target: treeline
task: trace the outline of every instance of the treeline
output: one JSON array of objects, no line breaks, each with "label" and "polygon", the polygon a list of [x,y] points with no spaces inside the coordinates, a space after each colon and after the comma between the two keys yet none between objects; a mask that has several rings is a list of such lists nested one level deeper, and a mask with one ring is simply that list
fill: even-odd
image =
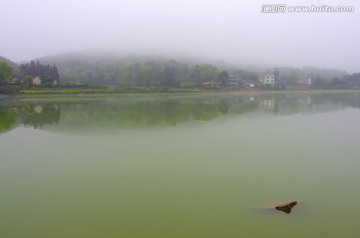
[{"label": "treeline", "polygon": [[14,90],[10,87],[8,87],[8,82],[11,80],[13,72],[13,67],[7,64],[7,62],[0,60],[0,94],[10,94],[15,92],[13,92]]},{"label": "treeline", "polygon": [[[221,68],[215,65],[196,61],[178,61],[160,57],[112,55],[80,53],[71,53],[40,58],[19,66],[3,57],[4,60],[0,68],[0,82],[1,90],[13,90],[16,86],[20,89],[47,87],[51,88],[56,87],[66,88],[71,87],[85,87],[114,86],[126,89],[131,88],[174,88],[178,87],[189,88],[207,87],[236,88],[252,84],[261,89],[281,89],[301,87],[326,88],[360,88],[360,73],[350,75],[343,71],[332,69],[323,69],[309,66],[300,68],[282,67],[258,71],[255,72],[234,67],[228,69],[224,64]],[[275,78],[275,85],[260,85],[259,74],[273,74]],[[39,77],[42,82],[35,84],[34,77]],[[305,84],[309,78],[312,83]],[[54,82],[61,82],[61,84],[54,85]]]},{"label": "treeline", "polygon": [[[275,77],[275,88],[281,86],[284,88],[294,88],[305,85],[309,86],[310,88],[323,89],[345,89],[360,88],[360,73],[349,74],[345,71],[338,70],[332,69],[327,69],[307,66],[307,67],[298,68],[288,67],[283,67],[265,70],[265,74],[273,74]],[[310,86],[308,83],[310,78]]]},{"label": "treeline", "polygon": [[30,63],[20,65],[20,73],[21,77],[29,81],[30,80],[35,77],[39,77],[41,79],[41,83],[44,84],[58,82],[59,80],[59,73],[57,68],[55,64],[53,66],[47,65],[43,65],[38,61],[35,63],[34,61],[30,61]]},{"label": "treeline", "polygon": [[341,77],[336,77],[331,79],[327,79],[323,77],[319,77],[319,76],[313,79],[312,83],[312,87],[314,88],[335,89],[343,89],[356,88],[360,88],[360,73],[356,73],[349,75],[345,75]]},{"label": "treeline", "polygon": [[290,86],[297,85],[299,81],[305,79],[310,78],[314,79],[316,78],[320,78],[325,80],[330,81],[335,78],[342,78],[349,74],[343,71],[332,69],[327,69],[307,66],[302,68],[286,67],[282,67],[276,68],[272,70],[267,70],[267,72],[265,73],[274,74],[276,79],[276,83]]},{"label": "treeline", "polygon": [[[202,82],[213,80],[218,80],[220,71],[217,67],[209,64],[193,65],[183,64],[174,60],[164,61],[149,60],[142,62],[124,62],[116,69],[112,72],[118,76],[114,78],[119,86],[126,87],[136,86],[139,87],[159,87],[163,86],[168,87],[176,87],[189,85],[190,86],[200,86]],[[103,78],[107,79],[106,72]],[[112,73],[109,70],[107,74]],[[100,72],[104,72],[101,69]],[[111,80],[111,76],[108,80]]]},{"label": "treeline", "polygon": [[[62,82],[69,83],[110,86],[119,86],[123,88],[140,87],[201,87],[203,82],[214,81],[220,83],[221,87],[228,87],[227,78],[224,74],[224,69],[212,64],[202,64],[198,62],[180,61],[167,59],[159,57],[110,55],[82,53],[72,53],[40,58],[40,62],[57,65],[60,73]],[[249,83],[259,85],[259,74],[274,74],[276,78],[275,85],[294,86],[298,85],[300,81],[310,77],[316,81],[318,79],[328,82],[335,79],[346,80],[348,75],[345,71],[330,69],[326,69],[308,66],[303,68],[286,67],[257,71],[253,71],[236,68],[237,67],[227,68],[229,76],[235,76],[242,84]],[[319,83],[323,86],[327,83]]]},{"label": "treeline", "polygon": [[13,68],[4,61],[0,61],[0,86],[1,86],[6,82],[11,79]]},{"label": "treeline", "polygon": [[0,94],[13,94],[17,93],[21,90],[26,89],[37,87],[54,87],[59,81],[59,73],[56,65],[51,66],[49,65],[42,65],[38,60],[37,62],[31,61],[30,63],[18,65],[3,57],[0,57]]},{"label": "treeline", "polygon": [[175,60],[166,59],[157,57],[131,57],[91,55],[71,54],[69,55],[62,55],[46,57],[39,59],[39,61],[57,65],[61,76],[61,82],[69,83],[88,84],[111,86],[118,86],[126,88],[131,87],[175,87],[184,86],[192,87],[201,85],[204,81],[219,80],[220,69],[212,64],[203,64],[181,63]]}]

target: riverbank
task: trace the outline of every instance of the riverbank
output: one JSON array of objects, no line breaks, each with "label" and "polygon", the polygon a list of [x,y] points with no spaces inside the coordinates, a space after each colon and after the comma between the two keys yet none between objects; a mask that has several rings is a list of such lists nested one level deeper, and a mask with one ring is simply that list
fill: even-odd
[{"label": "riverbank", "polygon": [[32,89],[20,90],[18,94],[31,94],[29,95],[38,94],[116,94],[149,93],[184,93],[188,92],[192,93],[197,92],[213,92],[218,90],[199,89],[181,88],[138,88],[130,89],[110,88],[76,88],[72,89]]},{"label": "riverbank", "polygon": [[[230,92],[251,93],[249,94],[262,92],[269,93],[273,93],[296,92],[360,92],[360,89],[297,89],[275,90],[246,89],[208,89],[186,88],[135,88],[131,89],[111,88],[84,88],[64,89],[60,88],[58,89],[55,88],[51,89],[32,89],[20,90],[16,95],[23,95],[56,94],[122,94],[145,93],[195,93],[218,92]],[[6,95],[1,94],[5,97]]]},{"label": "riverbank", "polygon": [[344,92],[360,93],[360,89],[297,89],[275,90],[246,89],[208,89],[186,88],[134,88],[130,89],[116,88],[49,88],[41,88],[37,89],[27,89],[21,90],[14,94],[9,95],[5,94],[0,94],[0,99],[1,99],[13,96],[37,96],[44,95],[42,96],[53,95],[113,95],[120,94],[118,95],[139,94],[159,94],[168,93],[172,94],[189,93],[237,93],[253,95],[255,94],[270,93],[276,94],[281,93],[327,93],[325,92],[334,93],[346,93]]}]

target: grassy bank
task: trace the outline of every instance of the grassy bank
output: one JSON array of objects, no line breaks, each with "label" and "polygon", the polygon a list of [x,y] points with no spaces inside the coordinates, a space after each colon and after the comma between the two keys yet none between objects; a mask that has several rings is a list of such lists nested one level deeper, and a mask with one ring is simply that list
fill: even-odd
[{"label": "grassy bank", "polygon": [[265,92],[266,93],[276,93],[299,92],[359,92],[359,89],[298,89],[276,90],[270,90],[248,89],[208,89],[186,88],[133,88],[129,89],[119,88],[112,88],[100,87],[98,88],[41,88],[25,89],[19,90],[17,94],[24,95],[44,95],[79,94],[122,94],[145,93],[189,93],[212,92],[232,92],[251,93],[249,94]]},{"label": "grassy bank", "polygon": [[134,88],[130,89],[112,88],[72,88],[64,89],[60,88],[60,89],[53,88],[51,89],[28,89],[20,90],[18,94],[31,94],[29,95],[38,94],[117,94],[122,93],[120,94],[133,93],[158,93],[167,92],[171,93],[198,92],[211,92],[219,90],[201,89],[179,88]]}]

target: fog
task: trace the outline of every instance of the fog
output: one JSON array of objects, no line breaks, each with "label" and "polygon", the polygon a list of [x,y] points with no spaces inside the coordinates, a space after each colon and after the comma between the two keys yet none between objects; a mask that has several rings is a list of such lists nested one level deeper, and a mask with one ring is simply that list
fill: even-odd
[{"label": "fog", "polygon": [[[294,66],[299,67],[307,65],[345,70],[349,72],[360,72],[359,58],[360,52],[360,3],[355,1],[296,1],[284,1],[254,0],[250,1],[226,0],[106,0],[1,0],[0,17],[2,24],[0,32],[0,55],[15,61],[28,60],[47,55],[82,50],[122,52],[138,54],[177,55],[200,57],[240,64],[267,64],[277,66]],[[261,13],[262,5],[271,3],[293,5],[305,5],[354,6],[356,11],[348,13],[289,13]]]}]

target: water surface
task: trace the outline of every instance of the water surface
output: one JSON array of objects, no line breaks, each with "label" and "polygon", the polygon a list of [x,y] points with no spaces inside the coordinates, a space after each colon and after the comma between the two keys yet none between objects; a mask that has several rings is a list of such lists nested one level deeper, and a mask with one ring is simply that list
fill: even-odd
[{"label": "water surface", "polygon": [[[360,198],[359,180],[360,155],[360,93],[302,93],[282,94],[244,95],[238,94],[172,95],[88,96],[60,97],[31,97],[0,100],[0,237],[8,238],[77,237],[207,237],[356,237],[359,233],[360,207],[357,203]],[[284,200],[295,200],[299,201],[290,214],[263,208]]]}]

